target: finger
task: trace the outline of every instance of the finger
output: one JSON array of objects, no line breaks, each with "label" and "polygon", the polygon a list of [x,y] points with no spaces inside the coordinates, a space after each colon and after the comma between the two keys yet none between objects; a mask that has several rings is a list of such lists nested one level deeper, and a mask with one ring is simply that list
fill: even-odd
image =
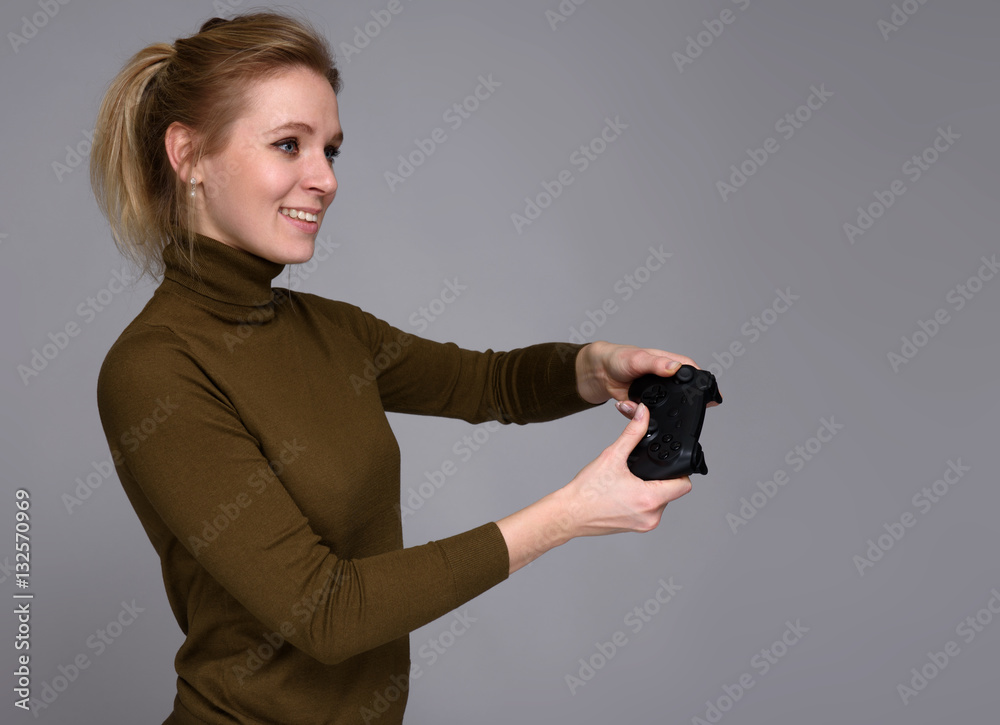
[{"label": "finger", "polygon": [[662,493],[666,496],[668,502],[675,500],[686,494],[692,490],[692,486],[689,475],[673,479],[667,479],[656,482],[661,488]]},{"label": "finger", "polygon": [[642,354],[634,361],[639,375],[649,373],[665,377],[672,376],[681,365],[690,365],[696,368],[700,369],[693,359],[685,356],[655,349],[641,349]]},{"label": "finger", "polygon": [[643,403],[639,403],[633,416],[619,437],[611,447],[616,455],[627,456],[635,447],[646,432],[649,418],[649,412],[647,407]]},{"label": "finger", "polygon": [[623,400],[621,401],[616,401],[615,406],[625,417],[630,419],[635,415],[636,405],[632,400]]}]

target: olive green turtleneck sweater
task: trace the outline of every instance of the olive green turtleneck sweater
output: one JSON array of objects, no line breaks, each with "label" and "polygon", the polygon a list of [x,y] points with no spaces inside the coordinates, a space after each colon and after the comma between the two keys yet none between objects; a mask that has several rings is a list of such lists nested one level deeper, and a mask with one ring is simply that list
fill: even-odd
[{"label": "olive green turtleneck sweater", "polygon": [[123,487],[161,561],[167,597],[186,639],[175,657],[178,693],[168,723],[400,723],[407,693],[390,703],[380,698],[410,672],[408,633],[451,611],[508,577],[508,547],[494,522],[420,546],[403,548],[400,514],[400,454],[385,411],[454,417],[474,423],[492,419],[517,424],[549,420],[591,407],[577,392],[574,362],[579,346],[547,343],[505,352],[476,352],[410,335],[347,303],[270,286],[285,266],[199,235],[195,250],[200,277],[191,274],[176,243],[164,249],[165,275],[154,295],[109,350],[98,375],[97,398],[101,421]]}]

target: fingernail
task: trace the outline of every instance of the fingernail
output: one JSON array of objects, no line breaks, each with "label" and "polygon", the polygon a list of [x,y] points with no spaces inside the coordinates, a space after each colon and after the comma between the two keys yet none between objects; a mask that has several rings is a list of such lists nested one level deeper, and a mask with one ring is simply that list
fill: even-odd
[{"label": "fingernail", "polygon": [[627,401],[616,401],[616,407],[623,413],[629,415],[633,414],[635,408],[635,404],[631,401],[625,400]]},{"label": "fingernail", "polygon": [[632,419],[641,421],[645,415],[646,411],[646,406],[640,402],[637,406],[634,414]]},{"label": "fingernail", "polygon": [[668,364],[667,369],[668,371],[672,371],[678,369],[681,365],[681,363],[677,361],[672,361]]}]

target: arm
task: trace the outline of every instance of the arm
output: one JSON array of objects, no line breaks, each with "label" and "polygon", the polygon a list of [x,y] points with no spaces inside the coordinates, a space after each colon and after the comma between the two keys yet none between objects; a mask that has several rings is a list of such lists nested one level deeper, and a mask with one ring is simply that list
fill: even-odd
[{"label": "arm", "polygon": [[[161,557],[171,562],[173,575],[187,577],[186,587],[207,573],[271,632],[294,619],[296,631],[286,639],[322,663],[334,664],[398,638],[457,607],[506,578],[509,564],[503,539],[495,523],[420,546],[354,559],[339,558],[314,530],[280,480],[271,470],[258,442],[182,340],[165,328],[148,328],[111,348],[98,377],[97,396],[102,425],[110,445],[121,452],[119,477]],[[207,522],[238,505],[238,513],[210,540],[204,533]],[[287,476],[296,475],[295,465],[317,465],[320,476],[329,464],[308,460],[308,440],[301,460],[288,464]],[[145,425],[142,440],[122,437],[132,428],[156,419],[155,431]],[[303,625],[297,613],[311,612]]]},{"label": "arm", "polygon": [[[602,403],[612,398],[620,402],[628,400],[628,389],[633,380],[645,374],[654,374],[662,376],[670,376],[683,364],[699,367],[691,358],[661,350],[624,345],[618,345],[596,340],[582,349],[576,359],[575,365],[580,397],[592,403]],[[623,413],[630,416],[635,406],[627,401]],[[717,405],[713,401],[709,407]]]},{"label": "arm", "polygon": [[626,532],[647,532],[657,527],[667,504],[692,490],[689,477],[660,482],[647,482],[634,477],[627,469],[626,458],[645,433],[649,415],[644,405],[637,406],[627,399],[631,380],[648,373],[669,377],[683,364],[696,365],[690,358],[658,350],[618,345],[598,341],[582,347],[575,359],[575,373],[580,397],[592,404],[599,404],[614,398],[620,411],[632,419],[619,438],[578,474],[569,484],[516,513],[497,522],[509,547],[510,575],[548,551],[576,537]]},{"label": "arm", "polygon": [[645,406],[640,404],[620,437],[589,464],[567,485],[520,511],[497,522],[507,544],[509,552],[509,575],[548,551],[576,537],[628,532],[648,532],[657,527],[667,503],[691,491],[690,479],[686,477],[665,481],[644,481],[633,476],[627,468],[626,458],[645,433],[649,415]]},{"label": "arm", "polygon": [[376,381],[385,411],[452,417],[472,423],[494,420],[504,423],[524,424],[551,420],[590,408],[607,400],[593,401],[582,399],[577,383],[576,360],[583,344],[543,343],[506,351],[477,351],[461,348],[453,342],[442,343],[407,333],[353,305],[317,298],[320,307],[332,323],[348,329],[369,351],[371,358],[366,371],[358,370],[357,378],[363,384],[368,377]]},{"label": "arm", "polygon": [[[399,354],[382,366],[378,381],[386,410],[454,416],[478,423],[484,414],[506,423],[548,420],[616,399],[623,415],[634,418],[620,437],[566,486],[496,523],[508,547],[509,573],[513,573],[551,549],[576,537],[655,529],[668,502],[688,493],[692,486],[688,477],[662,482],[644,482],[627,470],[626,458],[646,431],[648,412],[640,405],[641,415],[627,397],[630,381],[644,374],[672,375],[683,363],[697,366],[691,358],[658,350],[611,344],[601,341],[583,345],[557,343],[538,345],[502,353],[464,351],[452,343],[438,343],[411,336],[354,307],[363,317],[363,331],[373,352],[399,344]],[[412,385],[416,376],[422,384]]]}]

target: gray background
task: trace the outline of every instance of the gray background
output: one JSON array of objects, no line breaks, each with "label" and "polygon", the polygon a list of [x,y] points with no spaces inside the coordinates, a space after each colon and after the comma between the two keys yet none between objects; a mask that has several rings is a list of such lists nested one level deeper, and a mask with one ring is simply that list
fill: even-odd
[{"label": "gray background", "polygon": [[[415,333],[409,319],[455,277],[468,288],[421,334],[480,350],[568,338],[608,298],[618,309],[587,336],[688,354],[706,368],[738,341],[746,352],[717,372],[726,403],[708,412],[703,437],[710,469],[651,533],[573,540],[465,606],[476,622],[432,664],[419,648],[447,630],[451,614],[411,634],[414,660],[423,670],[410,695],[408,723],[695,723],[746,674],[754,683],[721,718],[728,723],[995,723],[1000,629],[987,609],[971,643],[955,628],[988,606],[1000,580],[996,549],[999,281],[987,281],[961,311],[947,297],[997,251],[1000,4],[987,0],[928,0],[887,39],[877,24],[893,14],[892,2],[692,1],[589,0],[553,29],[544,14],[558,2],[411,2],[349,63],[342,48],[385,2],[297,4],[333,43],[346,81],[340,100],[346,143],[336,166],[341,190],[319,236],[336,250],[312,270],[285,273],[273,283],[349,301]],[[102,91],[127,58],[144,45],[188,35],[223,5],[206,2],[68,2],[16,53],[10,39],[41,6],[31,0],[11,0],[0,10],[3,131],[0,218],[4,494],[0,562],[13,563],[13,489],[31,490],[33,696],[83,652],[92,662],[36,719],[46,723],[160,723],[176,691],[171,659],[182,638],[163,593],[159,563],[113,474],[70,514],[62,498],[109,456],[95,404],[96,376],[105,352],[155,289],[148,280],[117,296],[88,322],[76,310],[124,268],[89,189],[85,160],[68,174],[55,171],[92,126]],[[563,485],[618,435],[625,421],[610,405],[549,424],[498,430],[465,462],[452,449],[471,429],[460,421],[392,416],[403,454],[403,495],[449,458],[459,471],[404,524],[407,546],[447,536],[511,513]],[[407,181],[390,190],[383,175],[440,125],[448,138]],[[908,190],[852,245],[842,227],[898,178]],[[522,234],[510,220],[564,168],[576,179]],[[726,519],[780,468],[789,482],[736,534]],[[82,331],[26,386],[16,370],[73,320]],[[771,136],[780,148],[726,201],[715,186]],[[629,128],[582,174],[569,157],[617,116]],[[894,371],[888,357],[941,307],[951,316],[907,364]],[[455,131],[441,117],[490,73],[502,85]],[[674,55],[728,7],[736,20],[681,72]],[[897,690],[951,640],[960,651],[907,705]],[[916,523],[862,576],[853,559],[908,512]],[[86,642],[130,601],[145,609],[100,656]],[[833,94],[788,141],[774,127],[821,85]],[[628,641],[574,693],[565,680],[620,630]],[[785,459],[830,417],[844,428],[799,470]],[[916,182],[902,168],[932,144],[941,127],[961,136]],[[624,618],[671,578],[682,589],[635,633]],[[615,285],[646,262],[650,245],[673,254],[627,301]],[[752,659],[798,620],[808,631],[765,673]],[[928,510],[912,500],[958,460],[971,469]],[[778,288],[799,296],[756,341],[741,329],[772,304]],[[6,604],[0,619],[7,683],[14,668],[14,618]],[[6,685],[2,721],[36,720],[16,710]],[[2,596],[16,592],[5,569]]]}]

